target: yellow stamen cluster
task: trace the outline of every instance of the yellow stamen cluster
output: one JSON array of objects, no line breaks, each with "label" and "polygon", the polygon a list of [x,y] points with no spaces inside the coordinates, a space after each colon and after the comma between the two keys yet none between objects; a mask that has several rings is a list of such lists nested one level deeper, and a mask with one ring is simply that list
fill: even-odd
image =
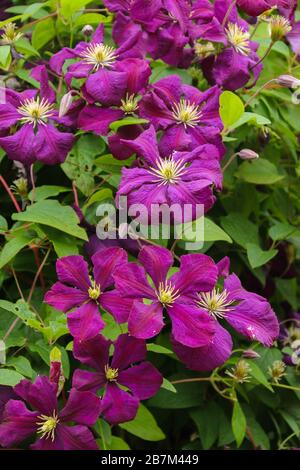
[{"label": "yellow stamen cluster", "polygon": [[55,438],[55,430],[59,421],[57,413],[54,410],[53,416],[49,416],[43,415],[38,416],[37,427],[38,425],[37,433],[42,435],[41,436],[41,437],[47,439],[51,438],[53,442]]},{"label": "yellow stamen cluster", "polygon": [[118,369],[115,369],[108,366],[110,365],[106,365],[105,368],[105,375],[107,380],[111,382],[113,382],[117,380],[118,376]]},{"label": "yellow stamen cluster", "polygon": [[202,42],[198,42],[194,44],[194,49],[196,56],[200,58],[200,59],[204,59],[216,53],[216,51],[215,47],[212,42],[200,43]]},{"label": "yellow stamen cluster", "polygon": [[88,292],[89,297],[93,300],[97,300],[101,294],[101,289],[99,284],[98,283],[97,285],[95,280],[91,280],[91,287],[89,287]]},{"label": "yellow stamen cluster", "polygon": [[0,41],[2,45],[11,45],[13,44],[20,39],[23,35],[22,33],[17,31],[17,26],[13,23],[9,23],[5,25],[4,25],[2,29],[3,29],[3,33],[1,36],[1,41]]},{"label": "yellow stamen cluster", "polygon": [[179,103],[175,103],[172,108],[172,115],[175,120],[179,124],[184,124],[185,127],[195,127],[199,124],[202,115],[199,106],[189,101],[182,98]]},{"label": "yellow stamen cluster", "polygon": [[284,38],[292,29],[291,25],[288,19],[280,15],[275,15],[270,18],[269,25],[269,32],[272,42],[275,42],[280,40]]},{"label": "yellow stamen cluster", "polygon": [[278,360],[276,361],[274,361],[272,365],[268,369],[268,374],[271,376],[275,383],[277,383],[286,375],[285,370],[286,370],[286,366],[282,361]]},{"label": "yellow stamen cluster", "polygon": [[126,95],[125,99],[122,99],[121,102],[121,107],[120,107],[125,113],[126,114],[133,114],[138,108],[138,99],[133,93],[132,95],[126,94]]},{"label": "yellow stamen cluster", "polygon": [[93,66],[94,71],[96,71],[100,68],[109,68],[113,65],[117,58],[117,54],[115,52],[115,48],[106,45],[102,43],[96,43],[89,45],[81,55],[85,62]]},{"label": "yellow stamen cluster", "polygon": [[234,48],[236,52],[246,56],[251,52],[250,43],[250,34],[238,25],[234,23],[228,23],[226,31],[227,38],[230,45]]},{"label": "yellow stamen cluster", "polygon": [[225,288],[221,293],[218,289],[214,288],[211,292],[202,292],[198,293],[197,306],[206,310],[209,314],[215,318],[223,318],[227,315],[225,314],[232,309],[233,300],[228,300],[228,294]]},{"label": "yellow stamen cluster", "polygon": [[230,370],[227,370],[226,373],[228,376],[234,379],[234,381],[241,384],[250,381],[250,377],[249,373],[251,372],[251,368],[247,362],[242,359],[237,362],[237,363],[235,367]]},{"label": "yellow stamen cluster", "polygon": [[157,297],[161,304],[165,307],[171,307],[175,301],[179,298],[179,291],[171,284],[167,282],[165,283],[161,283],[159,284],[159,288],[157,293]]},{"label": "yellow stamen cluster", "polygon": [[43,98],[42,99],[38,98],[26,99],[18,109],[18,111],[23,117],[19,118],[22,123],[27,123],[32,124],[35,128],[38,124],[45,125],[48,119],[52,116],[54,112],[53,105]]},{"label": "yellow stamen cluster", "polygon": [[175,161],[172,156],[166,159],[160,158],[156,161],[157,168],[153,167],[149,168],[149,172],[155,176],[155,180],[152,181],[158,183],[161,185],[173,184],[177,184],[180,180],[182,175],[186,173],[185,164],[181,160]]}]

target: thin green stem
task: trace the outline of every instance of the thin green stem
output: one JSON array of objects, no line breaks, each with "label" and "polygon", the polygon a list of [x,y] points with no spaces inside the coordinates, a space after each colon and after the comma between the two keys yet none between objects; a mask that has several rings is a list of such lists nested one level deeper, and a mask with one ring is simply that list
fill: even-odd
[{"label": "thin green stem", "polygon": [[262,63],[269,54],[271,51],[275,43],[276,42],[272,41],[271,42],[267,49],[265,53],[257,63],[252,66],[250,70],[252,71],[255,68]]}]

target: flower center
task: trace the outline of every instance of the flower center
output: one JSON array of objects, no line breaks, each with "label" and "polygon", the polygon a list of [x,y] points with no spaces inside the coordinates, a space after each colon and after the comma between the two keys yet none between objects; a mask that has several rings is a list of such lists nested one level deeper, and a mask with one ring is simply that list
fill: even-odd
[{"label": "flower center", "polygon": [[135,112],[138,108],[138,98],[133,94],[129,96],[127,93],[125,99],[122,99],[121,102],[121,107],[120,107],[125,113],[126,114],[131,114]]},{"label": "flower center", "polygon": [[204,59],[216,53],[216,49],[212,42],[203,43],[199,42],[196,42],[194,46],[195,53],[200,59]]},{"label": "flower center", "polygon": [[48,416],[42,415],[38,416],[38,420],[36,424],[38,425],[37,433],[42,435],[41,437],[46,439],[50,438],[53,442],[55,438],[55,430],[59,421],[57,413],[54,410],[53,416]]},{"label": "flower center", "polygon": [[159,288],[157,293],[157,297],[161,304],[165,307],[171,307],[175,301],[179,298],[180,295],[178,293],[179,291],[175,289],[175,288],[172,284],[165,282],[167,283],[161,283],[159,284]]},{"label": "flower center", "polygon": [[234,48],[236,52],[241,54],[243,55],[247,55],[251,52],[250,45],[250,33],[244,30],[236,24],[232,23],[228,23],[228,25],[226,31],[227,38],[232,47]]},{"label": "flower center", "polygon": [[215,318],[221,318],[225,317],[226,313],[232,309],[231,307],[235,300],[228,300],[228,294],[225,289],[222,293],[215,288],[210,292],[202,292],[198,294],[197,306],[206,310],[211,315]]},{"label": "flower center", "polygon": [[88,294],[91,300],[97,300],[101,294],[101,289],[99,284],[98,283],[97,285],[95,280],[91,280],[91,285],[88,290]]},{"label": "flower center", "polygon": [[88,46],[86,50],[82,54],[82,56],[87,63],[94,66],[94,70],[96,71],[100,68],[108,67],[109,69],[116,60],[117,56],[115,52],[115,48],[106,45],[102,43],[95,43]]},{"label": "flower center", "polygon": [[18,111],[23,117],[19,119],[23,123],[30,123],[35,127],[39,124],[45,125],[48,119],[52,116],[54,111],[53,106],[48,100],[38,98],[26,99],[18,109]]},{"label": "flower center", "polygon": [[116,381],[118,377],[118,369],[115,369],[108,366],[110,365],[106,365],[105,368],[105,375],[107,380],[111,382]]},{"label": "flower center", "polygon": [[172,108],[172,115],[175,120],[178,124],[183,123],[185,127],[189,126],[190,127],[194,127],[198,125],[200,121],[202,115],[200,109],[196,104],[192,103],[188,100],[182,98],[179,103],[175,103]]},{"label": "flower center", "polygon": [[286,36],[292,29],[291,25],[288,19],[287,19],[283,16],[279,15],[275,15],[270,17],[269,24],[269,30],[272,41],[275,42],[280,40]]},{"label": "flower center", "polygon": [[172,156],[166,159],[160,158],[156,161],[157,168],[151,167],[148,172],[152,173],[157,179],[153,182],[159,182],[160,185],[173,184],[177,184],[180,180],[182,175],[186,173],[185,164],[181,160],[175,161]]},{"label": "flower center", "polygon": [[16,25],[13,23],[8,23],[7,25],[3,26],[3,33],[1,36],[1,43],[3,44],[10,45],[20,39],[23,35],[21,32],[17,32],[16,29]]}]

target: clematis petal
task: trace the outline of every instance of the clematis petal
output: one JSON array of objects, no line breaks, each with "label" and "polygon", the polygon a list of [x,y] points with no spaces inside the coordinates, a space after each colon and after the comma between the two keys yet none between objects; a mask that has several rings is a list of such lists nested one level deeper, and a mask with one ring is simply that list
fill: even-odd
[{"label": "clematis petal", "polygon": [[73,421],[79,424],[90,426],[94,425],[98,418],[100,414],[101,408],[101,402],[100,398],[93,393],[89,391],[79,391],[73,388],[70,392],[67,403],[66,404],[59,414],[60,422],[66,422]]},{"label": "clematis petal", "polygon": [[2,147],[7,154],[9,159],[19,161],[24,164],[28,166],[36,161],[35,148],[35,136],[32,124],[25,124],[15,134],[4,137],[0,137],[0,147]]},{"label": "clematis petal", "polygon": [[18,444],[33,434],[34,434],[37,428],[38,412],[29,411],[24,403],[18,400],[10,400],[6,405],[0,427],[0,445],[3,447],[9,447]]},{"label": "clematis petal", "polygon": [[32,408],[38,411],[42,414],[49,416],[53,416],[53,411],[57,410],[57,398],[56,396],[57,388],[56,384],[50,382],[49,378],[45,376],[38,376],[33,384],[29,380],[25,379],[15,386],[14,389],[15,393],[19,396],[24,400],[29,403]]},{"label": "clematis petal", "polygon": [[83,342],[75,340],[73,350],[74,357],[82,363],[100,372],[104,370],[105,365],[109,362],[109,350],[111,343],[110,341],[105,339],[103,335],[98,335]]},{"label": "clematis petal", "polygon": [[140,156],[144,157],[147,162],[151,165],[155,165],[157,160],[159,158],[159,154],[155,130],[153,126],[151,126],[134,140],[124,140],[123,143],[130,148]]},{"label": "clematis petal", "polygon": [[31,444],[31,449],[44,451],[47,450],[100,450],[91,431],[85,426],[78,425],[74,426],[67,426],[59,423],[57,427],[54,442],[50,439],[43,438],[38,440],[32,446]]},{"label": "clematis petal", "polygon": [[66,313],[72,309],[76,307],[81,305],[88,300],[88,295],[81,290],[64,285],[60,282],[56,282],[46,294],[43,300],[48,304],[52,306],[56,309],[62,311]]},{"label": "clematis petal", "polygon": [[101,108],[97,106],[93,105],[88,105],[90,106],[85,106],[79,114],[78,121],[78,127],[83,130],[95,132],[96,134],[103,135],[107,135],[110,131],[109,127],[111,123],[120,119],[121,119],[124,113],[120,110],[108,108]]},{"label": "clematis petal", "polygon": [[121,269],[122,265],[126,263],[128,259],[126,251],[121,248],[116,247],[112,247],[97,253],[93,255],[92,260],[94,267],[94,277],[98,285],[100,285],[101,291],[103,291],[112,286],[114,281],[113,279],[113,275],[116,269]]},{"label": "clematis petal", "polygon": [[135,417],[138,409],[139,403],[139,399],[133,396],[129,393],[125,391],[120,389],[116,384],[110,383],[107,386],[105,394],[102,400],[102,413],[106,421],[113,425],[133,420]]},{"label": "clematis petal", "polygon": [[150,285],[147,279],[146,274],[144,268],[134,263],[128,263],[128,264],[118,268],[116,270],[113,277],[114,277],[116,287],[120,294],[126,297],[136,299],[141,299],[146,298],[151,299],[155,299],[156,297],[154,290]]},{"label": "clematis petal", "polygon": [[5,103],[7,104],[0,104],[0,131],[8,131],[10,127],[14,125],[20,118],[21,117],[20,115],[14,106],[9,103]]},{"label": "clematis petal", "polygon": [[105,373],[85,371],[87,370],[76,369],[73,374],[72,381],[72,386],[76,389],[82,391],[89,391],[95,393],[101,389],[106,383]]},{"label": "clematis petal", "polygon": [[151,69],[148,63],[144,60],[139,59],[135,58],[130,58],[122,60],[116,63],[115,70],[127,73],[127,94],[134,94],[138,93],[146,87],[148,83],[149,78],[151,75]]},{"label": "clematis petal", "polygon": [[196,348],[208,345],[212,338],[215,332],[215,321],[208,315],[202,313],[195,306],[184,304],[180,304],[177,300],[172,306],[167,309],[172,322],[172,335],[176,341],[184,345],[192,348]]},{"label": "clematis petal", "polygon": [[232,348],[232,340],[230,334],[216,322],[216,330],[214,335],[208,345],[198,348],[189,348],[176,341],[172,338],[171,340],[174,351],[178,357],[189,369],[199,371],[210,371],[222,365],[227,361],[231,354]]},{"label": "clematis petal", "polygon": [[99,308],[96,302],[90,301],[74,311],[68,315],[67,321],[68,325],[71,335],[79,341],[85,341],[97,335],[105,326],[105,324],[100,315]]},{"label": "clematis petal", "polygon": [[100,300],[101,306],[103,308],[112,315],[118,323],[124,323],[128,321],[128,317],[134,301],[135,299],[127,298],[119,294],[117,290],[107,292],[103,293]]},{"label": "clematis petal", "polygon": [[156,394],[161,386],[163,381],[163,377],[158,371],[150,362],[144,362],[136,366],[131,367],[125,370],[120,372],[118,378],[118,383],[125,386],[136,396],[141,400],[148,399]]},{"label": "clematis petal", "polygon": [[138,259],[143,265],[146,271],[150,276],[155,284],[156,288],[159,288],[160,283],[165,282],[169,270],[172,266],[174,261],[172,253],[167,249],[162,247],[154,246],[145,246],[140,251]]},{"label": "clematis petal", "polygon": [[70,133],[58,131],[54,126],[50,125],[40,125],[34,139],[34,151],[36,159],[48,165],[60,164],[64,162],[75,141],[74,135]]},{"label": "clematis petal", "polygon": [[139,362],[145,359],[147,352],[146,345],[145,341],[132,337],[127,334],[121,334],[118,338],[114,344],[115,347],[112,362],[111,364],[112,368],[116,368],[122,370],[130,365],[135,362]]},{"label": "clematis petal", "polygon": [[117,72],[109,70],[102,69],[97,72],[89,76],[86,82],[85,86],[88,94],[96,101],[100,103],[105,106],[120,105],[121,100],[126,93],[127,81],[127,74],[124,72]]},{"label": "clematis petal", "polygon": [[56,265],[56,270],[58,278],[61,282],[74,286],[83,291],[87,291],[91,284],[88,272],[88,265],[82,256],[76,255],[72,255],[70,256],[66,256],[57,260]]},{"label": "clematis petal", "polygon": [[164,326],[162,306],[159,302],[154,302],[150,305],[143,304],[142,302],[134,301],[129,317],[128,324],[128,330],[131,335],[137,338],[146,339],[151,338],[159,334],[163,327]]}]

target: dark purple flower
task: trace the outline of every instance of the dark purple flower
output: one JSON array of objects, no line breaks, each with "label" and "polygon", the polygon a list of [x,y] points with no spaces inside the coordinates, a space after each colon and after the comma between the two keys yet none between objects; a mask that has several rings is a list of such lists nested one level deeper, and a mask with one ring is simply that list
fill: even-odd
[{"label": "dark purple flower", "polygon": [[64,48],[50,59],[50,66],[57,74],[62,74],[65,62],[69,59],[80,59],[67,67],[67,71],[65,77],[67,84],[70,85],[73,78],[82,79],[86,79],[84,86],[84,95],[91,101],[97,101],[106,106],[118,105],[129,87],[127,82],[133,78],[127,72],[127,67],[132,72],[131,62],[127,60],[129,59],[142,57],[136,45],[137,38],[134,36],[127,38],[127,40],[120,48],[116,49],[103,43],[104,33],[104,28],[102,23],[95,32],[90,42],[80,42],[74,49]]},{"label": "dark purple flower", "polygon": [[[185,347],[176,340],[173,335],[173,344],[174,350],[178,356],[190,369],[202,371],[211,370],[223,364],[230,356],[232,348],[232,340],[230,334],[219,323],[220,320],[225,320],[240,334],[252,341],[258,341],[264,345],[270,347],[279,334],[279,326],[277,318],[270,305],[266,299],[254,293],[246,291],[242,286],[238,278],[234,273],[225,277],[224,284],[222,288],[217,287],[217,282],[210,292],[195,290],[191,296],[192,301],[191,305],[196,307],[203,317],[207,316],[215,321],[215,334],[211,339],[209,344],[203,347],[194,349]],[[217,265],[219,269],[223,269],[223,262]],[[224,276],[220,271],[219,275]]]},{"label": "dark purple flower", "polygon": [[[258,48],[258,44],[250,39],[249,27],[248,23],[239,17],[236,6],[229,10],[232,4],[232,0],[216,0],[211,7],[214,14],[212,20],[205,21],[207,14],[206,10],[202,19],[199,13],[198,24],[193,30],[193,37],[195,41],[195,53],[201,62],[202,69],[206,77],[210,83],[219,85],[229,90],[236,90],[246,85],[253,74],[254,81],[257,80],[262,69],[262,64],[256,65],[260,60],[256,52]],[[226,14],[230,11],[229,15]]]},{"label": "dark purple flower", "polygon": [[109,290],[113,285],[113,280],[112,275],[117,266],[126,262],[127,258],[126,252],[122,249],[117,247],[113,247],[97,253],[92,257],[93,267],[93,279],[89,275],[89,271],[87,263],[82,256],[75,255],[64,257],[56,261],[56,269],[59,281],[55,283],[45,296],[45,302],[57,309],[66,313],[72,310],[68,315],[68,326],[71,334],[76,338],[81,341],[85,340],[97,335],[100,330],[104,328],[105,324],[99,313],[99,305],[113,314],[119,323],[126,321],[128,314],[127,310],[131,304],[119,298],[118,294],[113,290]]},{"label": "dark purple flower", "polygon": [[[55,98],[55,94],[48,81],[48,75],[45,66],[39,66],[34,71],[33,76],[40,81],[40,90],[27,90],[21,93],[18,93],[12,90],[6,90],[6,104],[0,104],[0,145],[5,151],[10,159],[19,161],[26,165],[30,165],[36,161],[40,161],[45,164],[54,164],[63,163],[74,142],[74,138],[73,134],[59,131],[54,124],[62,123],[54,106]],[[10,135],[10,129],[16,125],[16,130]]]},{"label": "dark purple flower", "polygon": [[[91,131],[101,135],[107,135],[109,131],[109,127],[112,122],[137,113],[139,108],[139,98],[137,94],[143,90],[147,86],[148,80],[151,74],[151,70],[147,62],[141,59],[127,59],[119,63],[119,70],[123,70],[126,74],[125,89],[118,102],[116,100],[113,107],[101,106],[94,104],[89,104],[83,108],[78,117],[78,127],[86,131]],[[93,92],[93,98],[103,104],[103,89],[98,93],[97,83],[95,80],[95,86]]]},{"label": "dark purple flower", "polygon": [[3,417],[3,413],[6,403],[11,399],[17,398],[16,397],[16,395],[12,388],[13,387],[0,385],[0,422],[2,421]]},{"label": "dark purple flower", "polygon": [[[172,323],[172,334],[177,341],[187,346],[194,347],[204,346],[208,344],[214,333],[215,326],[212,318],[199,310],[196,306],[187,301],[191,293],[200,290],[206,292],[211,290],[217,279],[217,268],[211,259],[207,256],[200,254],[185,255],[181,257],[180,270],[168,278],[168,272],[173,264],[173,256],[167,249],[160,247],[147,246],[142,248],[138,257],[140,264],[129,263],[116,270],[114,276],[116,287],[122,297],[133,300],[132,308],[129,312],[128,325],[129,333],[136,338],[145,339],[151,338],[159,334],[164,325],[163,313],[167,311]],[[147,274],[151,279],[150,283],[147,278]],[[143,303],[146,298],[147,302]]]},{"label": "dark purple flower", "polygon": [[246,13],[251,16],[257,16],[268,10],[272,8],[279,9],[280,13],[288,16],[294,12],[297,6],[297,0],[237,0],[237,5]]},{"label": "dark purple flower", "polygon": [[[151,217],[151,210],[154,204],[171,206],[178,203],[181,207],[185,204],[190,204],[191,210],[190,218],[194,219],[200,216],[198,212],[198,205],[203,205],[205,211],[209,210],[215,202],[215,198],[213,194],[213,186],[219,189],[222,187],[222,173],[220,167],[218,149],[212,145],[203,145],[190,152],[173,152],[166,158],[161,157],[158,150],[155,131],[152,126],[133,141],[123,141],[123,143],[143,158],[143,163],[140,167],[122,168],[122,177],[117,195],[118,205],[120,196],[127,196],[128,207],[134,204],[144,204],[148,212],[146,217]],[[174,211],[174,221],[182,223],[182,214]],[[186,213],[184,222],[188,222]]]},{"label": "dark purple flower", "polygon": [[[35,450],[97,450],[98,448],[92,433],[87,427],[94,425],[99,416],[101,409],[101,400],[94,394],[88,391],[82,392],[75,389],[71,390],[66,404],[63,409],[59,410],[56,394],[56,385],[52,384],[47,377],[39,376],[33,384],[27,380],[23,380],[13,389],[19,399],[12,399],[6,404],[3,415],[3,420],[0,425],[0,446],[7,447],[17,445],[31,436],[37,435],[38,440],[30,447]],[[31,409],[28,409],[24,402],[28,403]],[[69,421],[77,424],[69,426]]]},{"label": "dark purple flower", "polygon": [[202,92],[191,86],[183,84],[179,76],[172,75],[160,80],[151,86],[150,90],[142,99],[139,106],[140,110],[140,116],[149,120],[154,126],[156,130],[163,130],[163,134],[158,145],[162,156],[169,156],[173,150],[192,150],[207,143],[217,145],[221,158],[224,154],[225,150],[222,140],[221,133],[223,126],[219,113],[219,99],[221,91],[217,86]]},{"label": "dark purple flower", "polygon": [[[94,372],[77,369],[73,376],[73,386],[79,390],[89,390],[95,392],[103,388],[102,411],[105,419],[112,424],[116,424],[132,420],[136,415],[140,400],[145,400],[156,394],[162,383],[163,377],[151,363],[145,361],[147,351],[145,342],[122,333],[114,343],[99,335],[88,341],[83,343],[74,342],[74,355],[79,361],[95,370]],[[113,343],[114,351],[112,358],[110,358],[109,350]],[[124,391],[123,387],[129,390]]]}]

